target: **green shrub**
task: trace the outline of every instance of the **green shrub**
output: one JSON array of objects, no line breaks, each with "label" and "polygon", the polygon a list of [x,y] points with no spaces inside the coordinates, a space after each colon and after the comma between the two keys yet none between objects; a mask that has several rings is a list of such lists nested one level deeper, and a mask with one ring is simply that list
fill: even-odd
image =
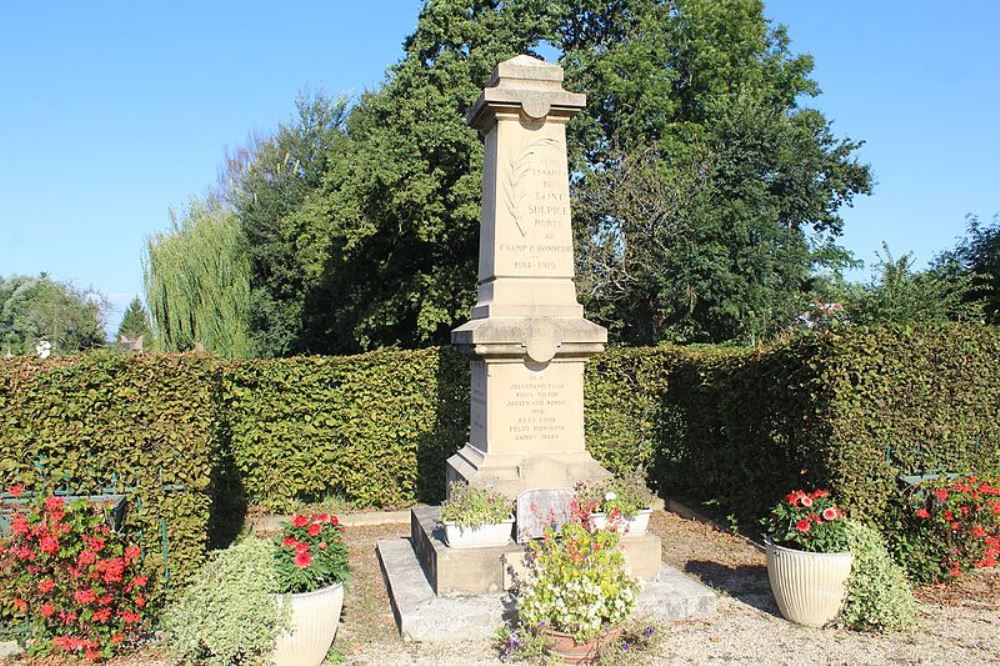
[{"label": "green shrub", "polygon": [[214,552],[176,601],[168,606],[162,621],[166,648],[172,656],[187,664],[204,664],[208,666],[228,666],[232,664],[259,663],[269,654],[279,633],[290,625],[290,605],[277,603],[274,594],[279,586],[274,561],[274,544],[251,536],[224,550]]},{"label": "green shrub", "polygon": [[616,511],[625,518],[633,519],[640,510],[649,509],[653,498],[641,468],[622,476],[614,476],[602,482],[594,484],[581,483],[577,485],[577,494],[581,507],[590,512],[600,512],[608,514]]},{"label": "green shrub", "polygon": [[860,631],[890,632],[907,629],[913,625],[916,615],[916,604],[910,584],[903,569],[891,558],[882,535],[873,528],[856,521],[846,521],[847,535],[853,557],[852,569],[848,584],[848,597],[839,622],[847,628]]},{"label": "green shrub", "polygon": [[[202,355],[156,356],[100,352],[43,361],[26,358],[0,360],[0,443],[5,448],[0,459],[0,488],[22,483],[30,490],[58,485],[76,494],[94,494],[109,486],[128,493],[130,502],[125,528],[138,538],[145,556],[145,567],[154,574],[152,596],[157,598],[167,584],[180,585],[202,562],[209,533],[213,474],[217,467],[219,441],[216,429],[218,374],[212,359]],[[164,537],[169,548],[164,562]]]},{"label": "green shrub", "polygon": [[251,502],[286,510],[300,502],[319,499],[334,492],[361,506],[406,506],[416,500],[435,502],[444,497],[445,460],[465,443],[468,424],[468,361],[446,348],[414,351],[385,350],[351,357],[303,357],[274,360],[234,361],[227,366],[223,379],[226,422],[236,468]]},{"label": "green shrub", "polygon": [[489,488],[474,488],[463,482],[454,482],[449,489],[449,497],[442,505],[441,521],[454,523],[461,528],[476,528],[489,524],[496,524],[510,519],[514,503],[496,490]]}]

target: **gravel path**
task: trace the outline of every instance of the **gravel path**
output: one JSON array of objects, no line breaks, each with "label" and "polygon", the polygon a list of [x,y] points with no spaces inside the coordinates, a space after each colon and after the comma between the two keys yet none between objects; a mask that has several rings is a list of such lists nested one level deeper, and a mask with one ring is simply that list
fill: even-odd
[{"label": "gravel path", "polygon": [[[940,588],[920,596],[937,598],[938,602],[921,602],[921,616],[917,630],[891,636],[868,635],[838,630],[818,630],[795,625],[781,619],[770,592],[763,555],[742,539],[660,510],[654,516],[650,528],[663,539],[663,559],[716,589],[720,595],[717,614],[709,620],[677,622],[665,628],[666,638],[657,653],[648,656],[647,664],[772,664],[777,665],[866,664],[1000,664],[1000,572],[981,573],[959,587]],[[405,526],[354,529],[351,536],[359,583],[366,580],[366,611],[363,630],[346,619],[337,642],[347,664],[474,665],[500,663],[488,647],[478,643],[446,646],[404,645],[397,637],[390,613],[377,608],[385,595],[384,587],[377,591],[367,568],[373,565],[378,584],[382,585],[373,552],[375,540],[389,534],[405,532]]]}]

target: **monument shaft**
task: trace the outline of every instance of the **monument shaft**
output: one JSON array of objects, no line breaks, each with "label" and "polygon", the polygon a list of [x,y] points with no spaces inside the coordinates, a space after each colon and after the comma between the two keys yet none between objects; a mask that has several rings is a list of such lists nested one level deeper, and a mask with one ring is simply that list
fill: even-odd
[{"label": "monument shaft", "polygon": [[565,125],[585,104],[584,96],[562,90],[562,69],[527,56],[519,56],[498,65],[467,120],[484,135],[485,156],[479,263],[479,292],[470,321],[451,332],[454,346],[471,357],[470,439],[467,445],[448,461],[448,480],[465,480],[475,485],[494,485],[512,497],[525,490],[567,488],[582,480],[594,480],[608,475],[585,450],[583,419],[583,372],[586,359],[603,350],[608,335],[603,328],[586,320],[576,300]]}]

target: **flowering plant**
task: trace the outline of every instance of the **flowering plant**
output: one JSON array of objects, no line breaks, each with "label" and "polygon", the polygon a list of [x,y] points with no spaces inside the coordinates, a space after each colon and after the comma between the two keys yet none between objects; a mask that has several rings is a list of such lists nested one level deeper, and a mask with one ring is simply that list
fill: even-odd
[{"label": "flowering plant", "polygon": [[774,509],[769,516],[761,521],[765,529],[765,534],[774,544],[810,552],[831,553],[848,551],[849,547],[845,525],[845,513],[833,501],[828,491],[819,489],[809,493],[802,490],[795,490],[787,495]]},{"label": "flowering plant", "polygon": [[620,537],[616,532],[609,530],[590,531],[577,523],[568,523],[557,533],[548,527],[543,538],[530,544],[527,559],[527,575],[518,585],[516,592],[519,615],[522,625],[538,629],[548,628],[572,634],[579,643],[594,639],[603,631],[623,621],[633,610],[638,592],[638,582],[626,572],[623,552],[618,547]]},{"label": "flowering plant", "polygon": [[[904,553],[904,559],[917,578],[924,580],[955,578],[972,569],[994,567],[1000,563],[1000,479],[970,475],[961,477],[926,482],[915,487],[910,496],[906,531],[913,550],[918,548],[923,558],[916,558],[912,552]],[[920,566],[914,566],[914,560],[921,560]]]},{"label": "flowering plant", "polygon": [[576,490],[581,507],[593,512],[605,513],[610,517],[619,516],[631,519],[641,510],[650,508],[653,496],[647,485],[641,471],[637,470],[627,476],[611,478],[598,484],[577,483]]},{"label": "flowering plant", "polygon": [[284,523],[281,535],[275,538],[275,563],[280,592],[287,593],[311,592],[344,581],[349,573],[347,549],[342,537],[342,528],[336,516],[321,513],[310,515],[295,515],[290,523]]},{"label": "flowering plant", "polygon": [[456,482],[449,487],[449,497],[442,505],[441,521],[446,522],[453,522],[460,528],[476,528],[484,525],[501,523],[511,518],[512,503],[506,496],[491,488],[472,488],[468,483]]},{"label": "flowering plant", "polygon": [[[109,658],[124,645],[135,640],[145,623],[147,576],[141,572],[142,551],[107,526],[106,507],[81,500],[69,504],[61,497],[40,495],[22,508],[16,505],[11,515],[10,534],[0,540],[0,613],[27,628],[30,655],[60,653],[81,656],[93,661]],[[18,486],[7,489],[17,499],[25,490]]]}]

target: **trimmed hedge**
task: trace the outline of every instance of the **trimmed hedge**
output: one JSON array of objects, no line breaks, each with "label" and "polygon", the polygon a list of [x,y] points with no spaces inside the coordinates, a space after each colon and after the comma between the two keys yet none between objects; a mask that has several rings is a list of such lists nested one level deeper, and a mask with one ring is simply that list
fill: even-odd
[{"label": "trimmed hedge", "polygon": [[672,434],[660,439],[673,461],[659,476],[683,492],[717,498],[739,515],[749,519],[763,515],[785,491],[799,486],[828,487],[858,516],[885,524],[890,518],[902,475],[941,470],[994,470],[1000,461],[1000,330],[994,327],[966,325],[918,327],[898,326],[848,329],[842,333],[803,335],[756,351],[714,355],[692,354],[680,359],[670,372],[670,382],[662,398],[677,424]]},{"label": "trimmed hedge", "polygon": [[288,359],[236,361],[228,365],[223,376],[225,415],[234,463],[250,500],[276,508],[288,508],[296,501],[317,499],[334,492],[362,506],[404,506],[416,500],[435,502],[443,498],[445,459],[464,445],[469,419],[468,361],[446,348],[411,351],[384,350],[351,357],[301,357]]},{"label": "trimmed hedge", "polygon": [[56,486],[78,494],[92,494],[114,484],[119,492],[130,488],[126,524],[141,541],[149,570],[154,574],[155,591],[161,592],[166,581],[162,547],[161,518],[166,518],[169,544],[168,561],[171,585],[183,583],[202,561],[209,533],[212,477],[216,464],[217,369],[207,356],[138,356],[102,352],[41,362],[23,358],[0,361],[0,489],[21,482],[31,490]]},{"label": "trimmed hedge", "polygon": [[[174,574],[182,579],[201,560],[213,497],[239,494],[251,502],[278,508],[336,493],[362,506],[397,506],[443,498],[445,459],[465,443],[468,425],[468,362],[454,351],[444,348],[413,351],[386,350],[352,357],[318,357],[220,362],[199,355],[171,356],[96,354],[65,360],[0,362],[0,443],[7,447],[0,463],[0,484],[33,483],[37,457],[58,462],[77,487],[97,489],[116,472],[122,485],[135,487],[143,503],[134,520],[143,527],[149,554],[158,558],[155,516],[169,516]],[[850,328],[841,333],[806,334],[755,350],[668,347],[608,350],[587,365],[585,396],[587,445],[597,459],[617,473],[643,466],[663,492],[718,500],[745,520],[761,516],[792,487],[826,487],[837,494],[854,515],[889,524],[900,475],[936,469],[990,471],[1000,463],[1000,330],[994,327],[957,325],[936,327]],[[185,483],[184,491],[160,493],[160,483]],[[215,514],[221,527],[228,522],[218,503]]]}]

